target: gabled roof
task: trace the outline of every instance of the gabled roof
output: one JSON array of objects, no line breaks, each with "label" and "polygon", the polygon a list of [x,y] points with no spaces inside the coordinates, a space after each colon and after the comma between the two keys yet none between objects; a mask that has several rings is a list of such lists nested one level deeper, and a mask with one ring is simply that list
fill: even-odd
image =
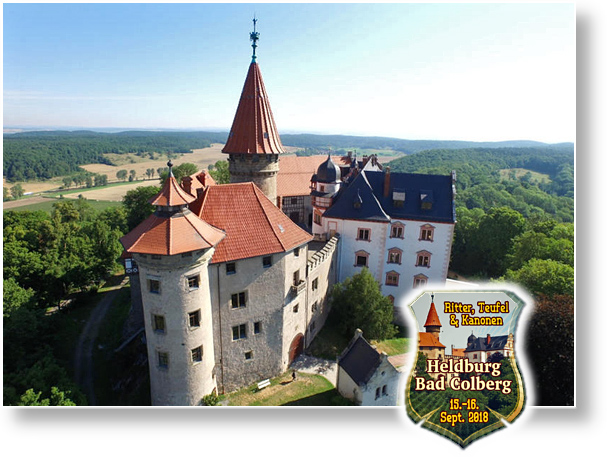
[{"label": "gabled roof", "polygon": [[484,351],[499,350],[504,349],[508,341],[509,335],[503,335],[499,336],[491,336],[489,344],[486,337],[478,337],[472,340],[468,340],[472,343],[465,349],[465,352]]},{"label": "gabled roof", "polygon": [[323,216],[329,218],[350,219],[383,222],[389,222],[390,218],[383,209],[381,205],[376,197],[370,184],[366,177],[366,173],[360,173],[344,191],[337,197],[337,201],[329,208],[325,212]]},{"label": "gabled roof", "polygon": [[271,202],[253,182],[245,183],[218,185],[209,187],[204,194],[198,216],[205,221],[225,231],[227,236],[216,248],[212,263],[218,263],[288,251],[311,241],[313,237],[299,227]]},{"label": "gabled roof", "polygon": [[281,154],[285,152],[277,130],[259,67],[256,62],[251,62],[231,129],[225,146],[221,152],[232,154]]},{"label": "gabled roof", "polygon": [[433,326],[442,326],[439,319],[434,303],[433,301],[430,306],[430,307],[424,327]]},{"label": "gabled roof", "polygon": [[362,385],[368,382],[377,369],[381,362],[381,357],[377,350],[372,347],[362,336],[359,336],[343,353],[339,360],[339,364],[350,377],[357,385]]},{"label": "gabled roof", "polygon": [[429,347],[446,348],[433,334],[425,332],[419,332],[419,347]]}]

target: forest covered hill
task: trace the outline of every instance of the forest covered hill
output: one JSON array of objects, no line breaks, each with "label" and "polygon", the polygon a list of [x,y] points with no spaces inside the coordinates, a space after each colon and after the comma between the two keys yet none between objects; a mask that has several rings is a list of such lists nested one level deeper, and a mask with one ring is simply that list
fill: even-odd
[{"label": "forest covered hill", "polygon": [[[187,153],[194,149],[201,149],[207,147],[212,143],[224,143],[227,138],[227,132],[211,132],[139,131],[133,130],[110,133],[109,132],[84,131],[38,131],[4,134],[3,141],[3,176],[10,182],[24,181],[36,179],[48,179],[78,172],[80,165],[95,163],[111,164],[104,153]],[[539,147],[557,151],[573,150],[573,145],[569,143],[550,145],[530,141],[484,142],[417,140],[408,140],[393,138],[338,135],[283,134],[281,138],[284,145],[301,148],[311,153],[324,153],[328,149],[387,149],[406,154],[411,154],[430,149],[442,149],[520,147]]]}]

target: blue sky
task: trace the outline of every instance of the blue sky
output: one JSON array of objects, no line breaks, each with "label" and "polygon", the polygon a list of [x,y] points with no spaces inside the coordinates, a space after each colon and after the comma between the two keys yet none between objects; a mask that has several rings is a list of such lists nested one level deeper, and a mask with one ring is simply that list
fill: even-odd
[{"label": "blue sky", "polygon": [[522,139],[552,142],[575,141],[575,8],[569,4],[240,4],[5,4],[3,9],[4,127],[21,126],[159,128],[229,130],[252,53],[248,36],[255,13],[260,37],[257,55],[279,131],[388,136],[399,138],[492,141]]}]

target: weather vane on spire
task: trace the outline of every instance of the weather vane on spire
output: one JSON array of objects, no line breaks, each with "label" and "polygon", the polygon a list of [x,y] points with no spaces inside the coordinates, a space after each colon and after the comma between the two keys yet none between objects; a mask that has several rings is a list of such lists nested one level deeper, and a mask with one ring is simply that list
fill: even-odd
[{"label": "weather vane on spire", "polygon": [[252,61],[255,62],[256,60],[256,50],[257,44],[256,44],[259,39],[259,32],[256,32],[256,24],[257,20],[255,16],[254,16],[253,20],[254,28],[253,32],[250,33],[250,40],[254,43],[252,44],[253,52]]}]

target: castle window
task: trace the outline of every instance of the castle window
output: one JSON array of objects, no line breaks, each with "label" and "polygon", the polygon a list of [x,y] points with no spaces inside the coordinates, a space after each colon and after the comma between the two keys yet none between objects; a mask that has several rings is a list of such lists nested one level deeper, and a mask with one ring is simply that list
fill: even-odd
[{"label": "castle window", "polygon": [[246,306],[246,296],[245,292],[239,292],[241,293],[232,294],[231,297],[231,305],[232,309],[241,308],[247,307]]},{"label": "castle window", "polygon": [[296,303],[293,308],[293,312],[296,313],[298,313],[299,307],[298,303],[297,305]]},{"label": "castle window", "polygon": [[246,352],[245,353],[245,360],[251,360],[253,357],[253,355],[252,351],[248,351]]},{"label": "castle window", "polygon": [[386,396],[388,395],[387,390],[387,385],[383,385],[382,388],[382,396]]},{"label": "castle window", "polygon": [[390,300],[391,304],[394,304],[395,299],[394,296],[390,295],[389,295],[386,297]]},{"label": "castle window", "polygon": [[404,225],[399,223],[391,226],[391,229],[390,238],[398,238],[403,239],[404,237]]},{"label": "castle window", "polygon": [[295,248],[294,251],[294,255],[295,257],[299,257],[300,253],[300,248]]},{"label": "castle window", "polygon": [[161,333],[165,333],[166,329],[165,321],[165,317],[161,315],[152,314],[152,325],[154,332]]},{"label": "castle window", "polygon": [[312,305],[311,310],[312,314],[313,313],[317,311],[318,307],[318,301],[317,301]]},{"label": "castle window", "polygon": [[255,322],[254,325],[254,334],[260,334],[261,332],[262,327],[262,323],[260,322]]},{"label": "castle window", "polygon": [[420,287],[426,285],[428,280],[428,277],[422,274],[421,274],[414,276],[414,280],[413,285],[414,288]]},{"label": "castle window", "polygon": [[419,251],[417,254],[417,259],[416,266],[430,267],[430,263],[431,255],[432,254],[427,251]]},{"label": "castle window", "polygon": [[318,225],[320,225],[322,224],[321,219],[321,215],[320,213],[315,211],[314,214],[314,223]]},{"label": "castle window", "polygon": [[391,271],[386,274],[386,279],[385,284],[391,286],[398,286],[399,282],[399,273],[395,272],[396,271]]},{"label": "castle window", "polygon": [[189,327],[191,328],[195,328],[200,327],[201,316],[201,312],[202,311],[198,310],[197,311],[189,313],[188,312],[189,322]]},{"label": "castle window", "polygon": [[233,337],[233,341],[246,338],[246,324],[242,324],[232,327]]},{"label": "castle window", "polygon": [[264,256],[262,260],[263,268],[268,268],[272,266],[272,256]]},{"label": "castle window", "polygon": [[312,290],[314,291],[318,289],[318,278],[315,278],[312,282]]},{"label": "castle window", "polygon": [[157,353],[158,357],[158,366],[159,368],[168,369],[169,363],[169,354],[166,352],[159,352]]},{"label": "castle window", "polygon": [[297,205],[298,203],[298,198],[296,197],[291,197],[291,204],[293,205]]},{"label": "castle window", "polygon": [[161,289],[160,288],[160,281],[155,279],[148,279],[149,292],[152,293],[156,294],[160,294]]},{"label": "castle window", "polygon": [[393,248],[388,251],[388,263],[390,263],[401,264],[402,252],[403,251],[397,248]]},{"label": "castle window", "polygon": [[420,232],[420,238],[418,239],[425,241],[433,241],[434,235],[434,227],[428,224],[422,226]]},{"label": "castle window", "polygon": [[298,286],[300,283],[300,271],[298,270],[293,273],[293,284],[294,286]]},{"label": "castle window", "polygon": [[200,276],[198,275],[194,276],[192,276],[187,278],[188,286],[189,289],[192,290],[198,289],[200,284]]},{"label": "castle window", "polygon": [[181,254],[182,258],[192,257],[192,252],[186,252]]},{"label": "castle window", "polygon": [[379,399],[380,397],[381,392],[381,388],[379,387],[376,388],[375,396],[375,400]]},{"label": "castle window", "polygon": [[230,262],[232,263],[226,263],[226,275],[231,275],[236,273],[236,266],[235,262]]},{"label": "castle window", "polygon": [[364,267],[368,266],[368,261],[369,255],[370,254],[365,251],[359,251],[355,252],[355,262],[354,266],[357,267]]},{"label": "castle window", "polygon": [[370,241],[370,229],[359,228],[358,231],[358,233],[357,240],[366,241]]},{"label": "castle window", "polygon": [[159,255],[151,255],[151,259],[156,260],[161,260],[161,256]]},{"label": "castle window", "polygon": [[202,346],[199,346],[199,347],[192,349],[191,354],[193,363],[200,362],[202,361],[203,350]]}]

